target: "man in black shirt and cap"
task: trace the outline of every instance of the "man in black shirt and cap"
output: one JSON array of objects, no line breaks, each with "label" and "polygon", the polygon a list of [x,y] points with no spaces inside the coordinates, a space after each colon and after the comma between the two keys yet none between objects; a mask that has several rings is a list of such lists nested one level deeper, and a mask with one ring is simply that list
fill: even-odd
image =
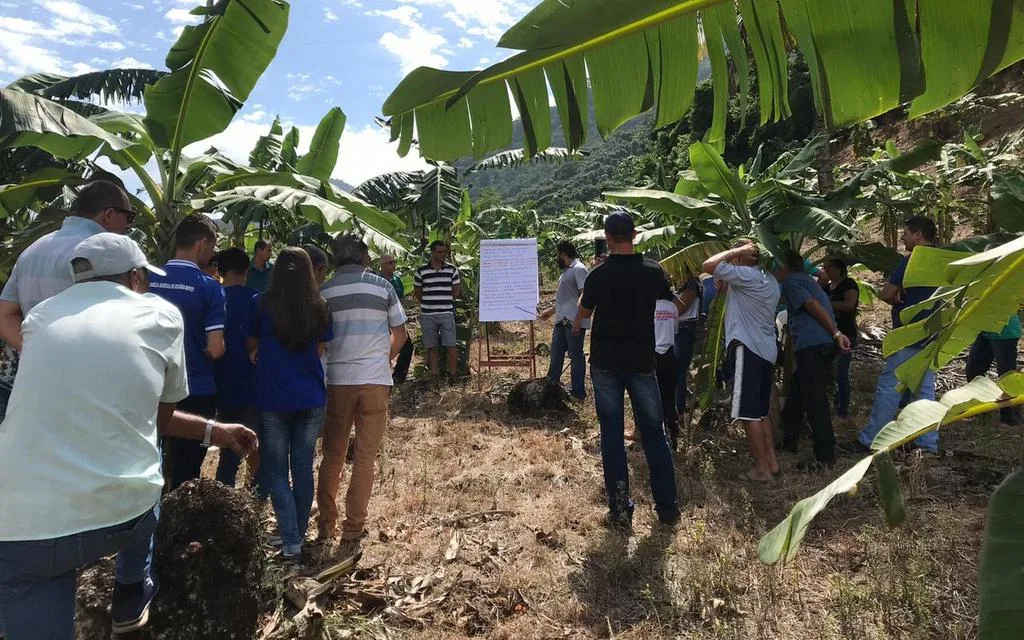
[{"label": "man in black shirt and cap", "polygon": [[668,286],[660,265],[634,252],[635,227],[631,216],[624,211],[616,211],[606,217],[604,229],[610,255],[606,261],[591,272],[585,282],[584,291],[573,326],[574,333],[580,332],[583,319],[594,317],[591,335],[591,373],[597,414],[600,425],[603,469],[609,507],[608,525],[628,530],[631,526],[634,506],[630,498],[627,461],[624,440],[624,394],[628,392],[650,472],[651,489],[658,517],[663,524],[674,525],[680,519],[672,455],[664,428],[661,402],[655,370],[655,341],[653,320],[656,303]]}]

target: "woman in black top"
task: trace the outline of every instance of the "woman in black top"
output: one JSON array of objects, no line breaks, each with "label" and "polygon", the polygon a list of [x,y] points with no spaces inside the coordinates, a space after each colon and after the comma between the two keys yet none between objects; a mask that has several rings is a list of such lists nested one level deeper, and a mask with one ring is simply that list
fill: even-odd
[{"label": "woman in black top", "polygon": [[857,337],[856,317],[859,300],[859,288],[856,282],[848,276],[846,263],[841,258],[831,258],[826,261],[825,272],[829,281],[827,291],[831,301],[837,328],[850,339],[851,351],[844,353],[839,353],[836,359],[836,386],[837,416],[844,418],[849,416],[850,388],[850,371],[852,360],[852,349],[856,347]]}]

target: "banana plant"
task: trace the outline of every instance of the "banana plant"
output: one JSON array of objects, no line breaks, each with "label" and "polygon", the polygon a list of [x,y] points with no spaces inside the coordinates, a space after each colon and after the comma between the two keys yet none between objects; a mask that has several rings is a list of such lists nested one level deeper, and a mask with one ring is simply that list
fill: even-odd
[{"label": "banana plant", "polygon": [[476,71],[447,71],[420,66],[405,77],[381,107],[404,154],[410,147],[414,129],[424,156],[447,161],[470,155],[479,158],[508,145],[512,132],[511,97],[523,121],[527,156],[550,147],[552,136],[549,95],[553,96],[569,150],[581,148],[587,135],[588,94],[592,95],[597,127],[603,138],[629,119],[652,108],[657,108],[656,128],[667,125],[684,116],[693,101],[701,43],[711,64],[714,93],[714,117],[705,141],[723,151],[730,80],[728,50],[741,93],[747,92],[751,58],[757,79],[761,123],[788,117],[788,48],[793,42],[808,62],[815,101],[828,129],[867,120],[909,101],[912,118],[952,103],[990,75],[1024,58],[1019,5],[1012,0],[978,0],[971,2],[919,2],[912,0],[837,0],[830,2],[799,0],[596,0],[585,2],[544,0],[502,36],[497,46],[519,52],[485,69]]},{"label": "banana plant", "polygon": [[[289,4],[282,0],[224,0],[195,7],[191,14],[203,17],[201,24],[186,26],[166,57],[167,71],[149,75],[117,70],[87,80],[24,79],[0,91],[0,149],[37,148],[65,161],[82,161],[104,156],[124,170],[134,172],[145,192],[149,203],[137,203],[141,220],[153,223],[149,246],[158,259],[173,256],[173,235],[179,221],[189,213],[223,211],[238,218],[285,213],[304,217],[333,232],[357,227],[369,241],[399,252],[405,246],[391,237],[402,225],[398,219],[331,185],[328,179],[337,159],[339,140],[346,120],[340,109],[332,109],[321,122],[305,156],[297,157],[297,130],[280,140],[280,153],[275,140],[260,140],[254,168],[233,162],[213,151],[197,158],[187,158],[184,148],[226,130],[274,56],[288,26]],[[145,116],[105,109],[78,111],[67,103],[68,97],[82,95],[88,88],[99,95],[135,95],[141,86]],[[16,186],[0,187],[0,199]],[[156,175],[146,168],[152,160]],[[268,139],[279,135],[272,129]]]}]

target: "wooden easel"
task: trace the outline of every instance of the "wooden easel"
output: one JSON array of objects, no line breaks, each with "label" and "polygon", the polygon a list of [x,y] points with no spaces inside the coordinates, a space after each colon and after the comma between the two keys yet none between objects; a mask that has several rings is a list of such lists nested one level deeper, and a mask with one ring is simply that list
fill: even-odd
[{"label": "wooden easel", "polygon": [[489,323],[479,322],[481,333],[477,346],[478,354],[478,367],[477,384],[478,390],[482,390],[482,380],[484,369],[489,369],[497,367],[529,367],[531,378],[536,378],[535,329],[535,321],[529,321],[529,349],[528,354],[492,354],[490,339],[487,327]]}]

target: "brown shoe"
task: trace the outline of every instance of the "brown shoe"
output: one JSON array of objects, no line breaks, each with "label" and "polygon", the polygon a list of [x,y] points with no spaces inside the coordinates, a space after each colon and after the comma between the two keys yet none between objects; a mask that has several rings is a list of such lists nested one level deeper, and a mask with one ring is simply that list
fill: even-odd
[{"label": "brown shoe", "polygon": [[359,531],[353,532],[346,531],[342,533],[341,540],[343,542],[352,542],[360,540],[365,537],[368,536],[369,532],[365,527]]}]

